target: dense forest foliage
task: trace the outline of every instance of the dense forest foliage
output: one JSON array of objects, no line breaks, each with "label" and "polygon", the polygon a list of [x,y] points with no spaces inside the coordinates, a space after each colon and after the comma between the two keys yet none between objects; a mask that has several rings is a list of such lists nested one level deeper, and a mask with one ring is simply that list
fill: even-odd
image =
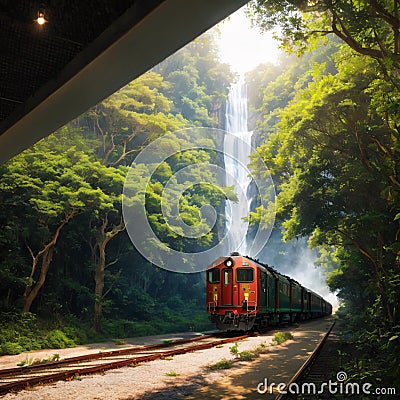
[{"label": "dense forest foliage", "polygon": [[[257,116],[257,151],[269,168],[277,189],[276,215],[285,239],[308,237],[310,245],[319,248],[322,256],[319,261],[330,270],[328,284],[344,302],[341,312],[345,314],[358,351],[350,368],[355,377],[371,382],[394,384],[400,376],[400,315],[399,310],[400,288],[400,146],[400,10],[398,1],[289,1],[259,0],[252,3],[251,12],[254,22],[264,29],[280,27],[280,39],[285,49],[304,55],[300,58],[289,57],[283,63],[284,69],[271,65],[260,66],[248,75],[252,104]],[[270,212],[262,216],[260,207],[248,217],[252,223],[268,224],[276,209],[274,204]],[[252,166],[261,176],[264,172],[253,158]]]},{"label": "dense forest foliage", "polygon": [[[255,24],[265,30],[277,28],[282,45],[291,54],[282,58],[279,65],[261,65],[246,75],[256,150],[265,164],[259,165],[255,156],[250,162],[261,182],[267,165],[277,189],[277,202],[268,210],[256,209],[247,217],[252,224],[269,225],[277,214],[272,242],[285,252],[277,234],[280,229],[285,240],[304,238],[320,252],[318,263],[327,270],[329,287],[343,300],[339,312],[345,318],[357,349],[349,369],[357,380],[394,384],[400,376],[400,317],[398,304],[400,296],[400,31],[399,4],[397,0],[341,1],[255,0],[250,4],[249,13]],[[46,346],[65,346],[100,338],[156,333],[175,330],[200,329],[208,326],[204,311],[204,284],[202,274],[176,274],[154,266],[137,252],[127,234],[121,208],[122,189],[129,166],[141,150],[154,140],[168,133],[193,126],[224,128],[224,107],[229,87],[235,78],[227,66],[219,62],[212,36],[204,35],[59,131],[0,167],[1,232],[0,237],[0,354],[10,354]],[[195,244],[168,228],[160,209],[160,196],[165,184],[178,169],[198,159],[218,161],[216,154],[195,150],[175,155],[159,166],[146,190],[146,207],[154,231],[175,249],[188,249]],[[191,227],[202,223],[199,212],[203,204],[210,204],[217,210],[222,210],[225,199],[214,185],[201,185],[195,190],[186,190],[179,204],[183,219]],[[219,232],[216,228],[195,245],[200,250],[217,241]],[[202,181],[214,182],[214,176],[204,174]]]},{"label": "dense forest foliage", "polygon": [[[0,243],[0,308],[2,324],[0,331],[0,355],[49,346],[56,347],[107,337],[160,333],[209,327],[204,310],[204,278],[202,274],[178,274],[155,267],[138,253],[127,235],[121,209],[122,191],[128,168],[141,149],[158,137],[190,126],[223,127],[224,108],[229,87],[234,78],[228,66],[218,61],[215,44],[211,35],[204,35],[60,130],[0,167],[1,226]],[[162,216],[160,203],[163,186],[178,168],[191,164],[195,159],[216,157],[210,153],[192,150],[176,154],[158,167],[146,192],[146,208],[154,231],[175,249],[193,246],[171,230]],[[222,211],[225,198],[213,185],[201,185],[194,190],[186,190],[180,202],[180,211],[187,225],[199,224],[199,209],[206,203]],[[216,240],[218,233],[215,229],[195,244],[198,250]],[[212,176],[203,176],[201,181],[212,183]]]}]

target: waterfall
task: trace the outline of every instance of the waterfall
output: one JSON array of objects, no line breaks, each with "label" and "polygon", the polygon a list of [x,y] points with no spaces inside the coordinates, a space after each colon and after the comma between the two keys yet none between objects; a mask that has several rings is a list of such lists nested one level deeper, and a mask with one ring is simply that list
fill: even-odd
[{"label": "waterfall", "polygon": [[247,101],[247,89],[243,79],[238,82],[232,85],[229,94],[226,109],[226,131],[231,134],[226,136],[224,143],[224,159],[226,175],[226,185],[230,186],[234,185],[234,190],[239,199],[238,204],[228,200],[225,207],[226,221],[226,230],[228,233],[228,248],[229,252],[236,251],[244,255],[249,255],[247,246],[246,237],[249,224],[241,219],[248,215],[250,211],[251,198],[248,193],[251,180],[247,166],[250,160],[252,131],[248,131],[247,122],[248,122]]}]

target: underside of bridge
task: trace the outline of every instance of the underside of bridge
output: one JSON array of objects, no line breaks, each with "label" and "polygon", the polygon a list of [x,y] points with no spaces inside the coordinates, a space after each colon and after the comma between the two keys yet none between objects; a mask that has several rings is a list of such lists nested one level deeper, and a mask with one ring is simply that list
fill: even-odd
[{"label": "underside of bridge", "polygon": [[[73,119],[158,63],[245,4],[248,0],[53,0],[42,1],[26,0],[0,0],[0,163],[4,162]],[[46,22],[41,26],[36,19],[42,15]]]}]

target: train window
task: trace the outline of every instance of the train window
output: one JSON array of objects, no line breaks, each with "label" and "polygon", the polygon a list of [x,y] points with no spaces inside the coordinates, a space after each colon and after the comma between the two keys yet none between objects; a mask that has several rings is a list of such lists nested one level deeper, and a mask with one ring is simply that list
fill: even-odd
[{"label": "train window", "polygon": [[220,281],[220,270],[217,268],[215,268],[208,271],[208,281],[211,283],[219,283]]},{"label": "train window", "polygon": [[241,282],[253,282],[254,280],[254,269],[252,268],[237,268],[236,273],[236,281],[240,283]]},{"label": "train window", "polygon": [[229,283],[229,276],[231,272],[231,270],[224,270],[224,285],[228,285]]}]

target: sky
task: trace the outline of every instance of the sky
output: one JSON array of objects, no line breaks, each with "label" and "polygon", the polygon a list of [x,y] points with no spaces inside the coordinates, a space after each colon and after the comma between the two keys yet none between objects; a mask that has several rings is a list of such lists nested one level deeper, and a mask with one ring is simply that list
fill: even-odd
[{"label": "sky", "polygon": [[220,51],[220,58],[222,62],[230,64],[233,70],[241,74],[251,70],[261,63],[269,62],[276,63],[279,52],[278,43],[272,39],[272,33],[261,34],[258,28],[252,28],[250,20],[246,16],[243,8],[242,8],[217,25],[221,33],[218,43]]}]

